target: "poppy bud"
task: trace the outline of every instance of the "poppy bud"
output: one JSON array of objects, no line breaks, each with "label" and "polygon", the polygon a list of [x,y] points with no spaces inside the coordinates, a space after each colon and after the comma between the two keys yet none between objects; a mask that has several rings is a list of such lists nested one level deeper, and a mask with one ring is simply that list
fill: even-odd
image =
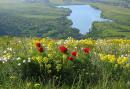
[{"label": "poppy bud", "polygon": [[59,48],[62,53],[67,53],[68,49],[64,46],[60,46]]},{"label": "poppy bud", "polygon": [[39,50],[38,51],[41,53],[45,50],[41,47],[37,49]]},{"label": "poppy bud", "polygon": [[74,56],[77,56],[77,52],[75,51],[74,50],[71,54]]},{"label": "poppy bud", "polygon": [[69,58],[67,59],[71,61],[75,59],[73,57],[69,57]]},{"label": "poppy bud", "polygon": [[36,45],[36,47],[41,47],[41,43],[37,42]]},{"label": "poppy bud", "polygon": [[90,50],[90,48],[85,48],[83,49],[85,53],[90,53],[91,48]]}]

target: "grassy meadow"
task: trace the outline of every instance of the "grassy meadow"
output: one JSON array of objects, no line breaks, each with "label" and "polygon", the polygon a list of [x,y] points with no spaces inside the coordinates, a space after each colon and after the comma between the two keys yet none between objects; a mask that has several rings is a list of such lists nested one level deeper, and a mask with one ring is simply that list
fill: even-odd
[{"label": "grassy meadow", "polygon": [[8,37],[0,37],[0,89],[129,89],[130,87],[130,40],[121,39],[97,40],[88,39],[80,40],[76,40],[72,38],[69,38],[65,40],[57,40],[46,38],[28,38]]},{"label": "grassy meadow", "polygon": [[[82,2],[74,0],[70,3],[64,3],[63,0],[49,0],[52,2],[47,4],[41,3],[29,3],[21,2],[17,0],[0,0],[0,89],[130,89],[130,34],[130,8],[127,8],[119,6],[115,6],[112,4],[113,0],[108,0],[112,2],[108,4],[100,3],[90,3]],[[54,6],[63,4],[89,4],[96,8],[103,10],[102,16],[105,18],[113,20],[110,22],[94,22],[93,24],[92,31],[84,36],[80,34],[78,29],[74,28],[71,28],[72,22],[66,18],[71,12],[69,9],[63,9],[57,8]],[[113,3],[117,3],[117,0],[116,1]]]}]

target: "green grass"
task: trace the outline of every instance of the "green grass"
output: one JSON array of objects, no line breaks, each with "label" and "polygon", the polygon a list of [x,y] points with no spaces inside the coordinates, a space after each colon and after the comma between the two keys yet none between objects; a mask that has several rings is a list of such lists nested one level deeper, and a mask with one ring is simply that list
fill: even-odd
[{"label": "green grass", "polygon": [[[112,64],[107,61],[103,62],[97,61],[97,63],[95,62],[97,64],[93,64],[94,61],[98,60],[99,60],[98,53],[104,53],[108,54],[109,53],[113,54],[116,51],[119,56],[122,54],[126,54],[130,49],[130,40],[128,40],[126,45],[126,40],[120,41],[122,40],[98,40],[96,45],[95,43],[91,44],[92,39],[86,40],[85,42],[77,44],[76,42],[81,40],[76,40],[71,41],[67,40],[62,40],[60,41],[46,38],[46,44],[43,43],[44,46],[51,43],[53,44],[52,40],[54,41],[55,45],[52,46],[52,50],[54,51],[49,51],[45,50],[46,52],[44,53],[52,52],[50,53],[56,52],[53,60],[57,62],[58,64],[60,60],[64,60],[63,57],[64,54],[60,53],[59,54],[58,48],[54,48],[58,46],[55,46],[57,42],[65,42],[63,41],[69,42],[64,45],[69,45],[68,47],[68,51],[72,51],[75,46],[78,47],[77,50],[79,56],[78,60],[82,60],[83,61],[87,59],[88,57],[82,52],[81,48],[84,47],[92,47],[90,55],[91,56],[90,60],[94,60],[90,62],[86,61],[83,64],[81,63],[76,64],[76,61],[72,61],[68,60],[65,57],[65,64],[63,64],[63,68],[62,71],[65,71],[60,75],[64,75],[63,79],[67,79],[67,82],[69,82],[69,84],[65,82],[61,82],[61,81],[56,84],[55,79],[51,78],[45,81],[46,77],[50,77],[54,75],[48,76],[49,74],[44,75],[44,78],[42,75],[42,78],[37,75],[34,75],[32,79],[30,73],[35,74],[39,73],[37,66],[37,62],[38,61],[34,60],[35,62],[32,66],[26,62],[27,63],[23,63],[22,64],[23,60],[28,60],[28,56],[29,57],[45,56],[43,54],[39,54],[34,46],[34,45],[36,45],[31,42],[36,39],[39,40],[39,38],[32,38],[4,37],[0,37],[0,59],[4,54],[8,53],[12,55],[12,59],[8,59],[8,62],[2,63],[2,61],[0,61],[0,89],[129,89],[130,87],[130,78],[129,80],[130,69],[122,69],[113,67],[113,62]],[[40,74],[44,73],[41,71],[45,71],[43,66],[41,66]],[[8,52],[7,48],[13,48],[11,49],[13,50]],[[22,60],[17,60],[16,61],[17,57],[21,57]],[[57,72],[54,72],[55,77],[57,74]],[[18,63],[21,63],[21,66],[18,66]],[[76,71],[73,70],[74,67],[76,67]],[[38,65],[42,65],[42,63],[38,63]],[[52,67],[52,70],[56,68],[54,67],[56,66]],[[124,51],[120,50],[124,48]],[[48,57],[50,61],[52,59]],[[31,60],[31,63],[33,63],[33,60]],[[81,73],[78,75],[79,71]],[[73,76],[74,77],[69,77],[69,76]],[[123,43],[121,42],[125,42],[125,44]],[[25,78],[21,77],[24,76]],[[104,43],[107,42],[109,43]],[[4,52],[7,51],[6,53]]]}]

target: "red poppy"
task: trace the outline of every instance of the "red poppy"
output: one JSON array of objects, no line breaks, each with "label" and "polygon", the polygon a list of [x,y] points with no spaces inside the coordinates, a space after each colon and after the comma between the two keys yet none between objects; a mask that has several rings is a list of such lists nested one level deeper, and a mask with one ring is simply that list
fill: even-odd
[{"label": "red poppy", "polygon": [[59,48],[62,53],[65,53],[69,50],[64,46],[60,46]]},{"label": "red poppy", "polygon": [[44,50],[43,47],[39,47],[41,48],[38,48],[38,50],[41,54]]},{"label": "red poppy", "polygon": [[74,61],[74,58],[70,56],[69,58],[68,56],[68,60],[72,61],[73,59]]},{"label": "red poppy", "polygon": [[37,42],[36,45],[36,47],[41,47],[41,43]]},{"label": "red poppy", "polygon": [[77,52],[75,51],[74,50],[71,54],[74,56],[77,56]]},{"label": "red poppy", "polygon": [[85,53],[90,53],[91,48],[90,50],[90,48],[85,48],[83,49]]}]

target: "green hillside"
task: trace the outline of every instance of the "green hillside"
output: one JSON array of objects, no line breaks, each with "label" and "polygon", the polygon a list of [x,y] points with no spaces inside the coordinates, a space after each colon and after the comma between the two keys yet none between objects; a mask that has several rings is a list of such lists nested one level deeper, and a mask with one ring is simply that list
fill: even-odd
[{"label": "green hillside", "polygon": [[92,32],[90,32],[90,36],[96,38],[112,38],[114,37],[121,38],[119,37],[124,38],[130,38],[129,34],[130,34],[130,10],[129,8],[125,8],[118,6],[109,5],[96,3],[95,3],[91,4],[91,5],[102,10],[103,12],[102,16],[105,18],[111,19],[114,21],[112,22],[95,22],[93,25]]},{"label": "green hillside", "polygon": [[22,36],[34,36],[41,35],[45,37],[48,36],[48,37],[61,38],[66,38],[69,36],[71,36],[75,38],[80,36],[79,30],[73,29],[70,27],[72,23],[70,22],[72,21],[67,20],[66,16],[69,15],[70,11],[67,9],[59,9],[54,6],[50,4],[38,3],[33,3],[17,2],[13,2],[8,0],[7,2],[5,1],[0,1],[0,35],[5,35]]}]

